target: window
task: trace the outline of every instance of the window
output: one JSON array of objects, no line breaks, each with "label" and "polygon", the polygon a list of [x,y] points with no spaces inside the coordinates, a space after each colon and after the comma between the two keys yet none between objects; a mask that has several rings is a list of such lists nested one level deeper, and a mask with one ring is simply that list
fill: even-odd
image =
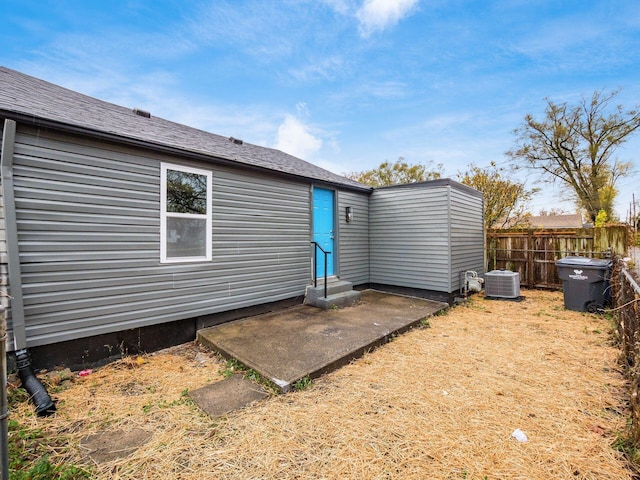
[{"label": "window", "polygon": [[211,231],[212,227],[211,204],[212,195],[211,190],[212,176],[211,172],[182,166],[167,164],[162,164],[161,171],[161,243],[160,248],[161,262],[182,262],[211,260]]}]

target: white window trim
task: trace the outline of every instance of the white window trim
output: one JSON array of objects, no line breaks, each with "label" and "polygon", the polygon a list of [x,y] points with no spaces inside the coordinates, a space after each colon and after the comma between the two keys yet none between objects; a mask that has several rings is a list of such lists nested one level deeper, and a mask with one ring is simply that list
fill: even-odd
[{"label": "white window trim", "polygon": [[[161,163],[161,169],[160,218],[160,259],[161,263],[175,263],[212,261],[212,175],[211,171],[204,170],[168,163]],[[207,177],[207,210],[205,214],[167,213],[167,170],[171,170],[202,175]],[[178,218],[198,218],[206,220],[206,255],[194,257],[173,257],[167,258],[167,217]]]}]

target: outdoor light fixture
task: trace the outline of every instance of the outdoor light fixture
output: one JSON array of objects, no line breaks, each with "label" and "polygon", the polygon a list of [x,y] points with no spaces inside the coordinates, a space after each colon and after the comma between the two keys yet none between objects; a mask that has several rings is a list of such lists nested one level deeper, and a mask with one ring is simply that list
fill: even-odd
[{"label": "outdoor light fixture", "polygon": [[346,222],[349,223],[353,221],[353,212],[352,207],[348,206],[346,208]]}]

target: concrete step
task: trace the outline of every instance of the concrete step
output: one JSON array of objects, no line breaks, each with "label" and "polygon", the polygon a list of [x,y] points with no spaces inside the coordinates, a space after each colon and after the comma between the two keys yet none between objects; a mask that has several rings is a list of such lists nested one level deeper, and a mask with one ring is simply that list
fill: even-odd
[{"label": "concrete step", "polygon": [[[327,295],[332,295],[350,291],[352,290],[353,286],[351,282],[334,279],[327,282]],[[305,298],[314,301],[318,298],[324,297],[324,283],[320,279],[317,283],[317,287],[310,285],[306,287]]]},{"label": "concrete step", "polygon": [[320,296],[313,298],[309,297],[305,298],[305,304],[315,306],[325,310],[356,305],[360,301],[361,295],[361,291],[350,290],[348,291],[343,291],[338,293],[330,294],[325,298],[322,294]]}]

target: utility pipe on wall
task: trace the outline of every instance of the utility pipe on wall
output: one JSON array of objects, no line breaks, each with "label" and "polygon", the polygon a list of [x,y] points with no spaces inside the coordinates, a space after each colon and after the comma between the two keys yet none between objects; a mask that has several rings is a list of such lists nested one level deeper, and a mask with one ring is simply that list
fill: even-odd
[{"label": "utility pipe on wall", "polygon": [[9,462],[8,439],[8,419],[9,413],[7,397],[7,373],[6,350],[6,342],[7,338],[6,331],[6,312],[4,306],[0,304],[0,383],[1,387],[0,398],[0,449],[1,447],[0,458],[1,462],[0,465],[2,476],[2,480],[9,480]]},{"label": "utility pipe on wall", "polygon": [[16,132],[16,121],[5,119],[4,124],[0,161],[0,167],[2,196],[4,203],[4,212],[8,273],[8,284],[11,296],[11,310],[12,330],[14,341],[14,348],[18,350],[26,348],[26,333],[24,317],[24,305],[22,293],[21,267],[19,253],[18,235],[16,206],[14,189],[13,166],[14,149]]},{"label": "utility pipe on wall", "polygon": [[[0,156],[1,192],[4,203],[4,212],[8,267],[8,284],[11,295],[11,312],[14,342],[18,372],[23,386],[29,394],[31,400],[36,407],[36,413],[41,416],[52,414],[55,410],[55,406],[45,388],[35,375],[32,369],[30,356],[27,350],[26,334],[22,288],[21,267],[19,253],[17,218],[13,176],[13,164],[16,129],[16,122],[5,118]],[[5,366],[3,373],[6,378],[6,352],[4,352],[3,359]],[[6,314],[3,318],[6,335]],[[6,381],[2,384],[6,395]]]}]

